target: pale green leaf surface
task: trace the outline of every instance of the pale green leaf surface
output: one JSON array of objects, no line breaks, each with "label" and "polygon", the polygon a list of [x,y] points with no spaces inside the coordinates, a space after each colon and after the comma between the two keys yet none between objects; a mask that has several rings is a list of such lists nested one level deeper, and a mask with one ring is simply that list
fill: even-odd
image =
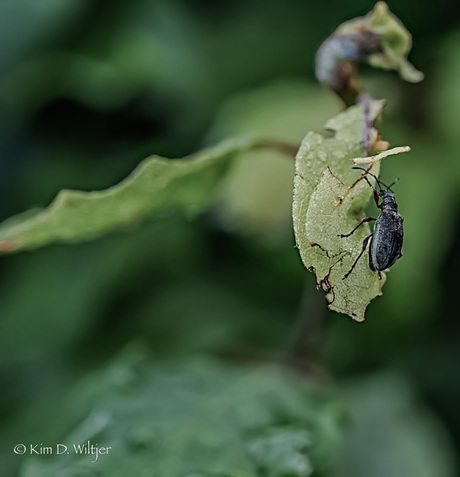
[{"label": "pale green leaf surface", "polygon": [[[327,292],[329,306],[332,310],[349,315],[359,321],[363,320],[366,307],[372,299],[381,294],[381,289],[385,281],[385,273],[380,274],[371,271],[368,264],[368,252],[365,253],[352,273],[344,280],[344,275],[350,270],[356,258],[362,249],[363,241],[370,233],[369,224],[364,224],[350,237],[342,238],[338,235],[349,233],[366,215],[364,210],[372,194],[372,190],[364,180],[360,180],[361,172],[353,169],[353,158],[362,156],[363,110],[361,106],[354,106],[327,122],[323,133],[310,132],[303,141],[296,158],[296,173],[294,183],[293,220],[297,246],[305,266],[315,272],[318,286]],[[383,101],[374,101],[371,106],[371,116],[375,119],[383,105]],[[381,161],[371,161],[373,174],[378,175]]]},{"label": "pale green leaf surface", "polygon": [[72,190],[62,190],[51,204],[45,209],[18,215],[0,224],[0,250],[5,252],[30,249],[56,242],[75,242],[93,239],[103,234],[124,226],[134,223],[162,210],[179,209],[188,214],[197,213],[212,202],[216,187],[230,160],[236,154],[257,147],[261,142],[249,137],[236,140],[228,140],[214,147],[183,159],[170,160],[157,156],[147,158],[125,179],[118,184],[106,190],[87,192]]}]

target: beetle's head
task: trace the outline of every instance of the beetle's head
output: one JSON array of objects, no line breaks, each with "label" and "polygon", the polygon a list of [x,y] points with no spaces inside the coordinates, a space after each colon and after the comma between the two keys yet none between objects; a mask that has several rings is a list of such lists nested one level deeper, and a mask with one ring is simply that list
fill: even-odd
[{"label": "beetle's head", "polygon": [[379,197],[383,200],[384,200],[387,198],[393,198],[394,200],[395,195],[392,191],[384,189],[381,189],[378,193]]},{"label": "beetle's head", "polygon": [[381,203],[379,207],[382,209],[384,208],[388,210],[392,210],[396,212],[397,212],[397,205],[395,197],[395,194],[389,190],[381,189],[378,193],[378,194],[381,199]]}]

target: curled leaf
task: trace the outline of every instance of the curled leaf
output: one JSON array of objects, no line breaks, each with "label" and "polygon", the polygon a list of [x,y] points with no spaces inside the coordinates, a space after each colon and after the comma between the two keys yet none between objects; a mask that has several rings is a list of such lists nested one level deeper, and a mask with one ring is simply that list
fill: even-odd
[{"label": "curled leaf", "polygon": [[[385,273],[372,272],[369,267],[367,251],[349,276],[344,279],[363,247],[363,241],[370,233],[369,224],[364,224],[348,237],[339,237],[352,231],[366,216],[364,210],[372,194],[372,190],[361,176],[361,172],[352,169],[352,159],[357,157],[362,151],[363,106],[354,106],[327,122],[324,132],[310,132],[305,138],[296,156],[296,172],[294,184],[293,219],[297,246],[305,266],[315,272],[318,287],[326,291],[330,309],[350,316],[359,321],[363,320],[366,307],[372,299],[381,294],[382,287],[385,282]],[[376,118],[383,106],[383,101],[373,101],[370,105],[371,119]],[[380,165],[380,159],[375,160],[371,156],[368,161],[371,172],[378,176]]]},{"label": "curled leaf", "polygon": [[369,23],[371,29],[379,35],[381,44],[383,48],[383,52],[369,55],[369,63],[373,66],[385,69],[394,69],[398,71],[402,79],[406,81],[416,83],[422,81],[424,77],[423,73],[415,69],[413,65],[407,61],[407,57],[412,47],[412,36],[397,17],[390,12],[387,4],[382,1],[378,1],[371,12],[363,18],[365,25]]},{"label": "curled leaf", "polygon": [[379,1],[367,15],[350,20],[340,25],[331,36],[327,38],[319,48],[316,58],[316,76],[322,82],[330,85],[333,91],[339,95],[347,105],[355,104],[361,93],[361,89],[359,77],[356,71],[355,62],[359,61],[367,63],[374,67],[397,70],[402,78],[406,81],[417,83],[423,79],[423,73],[415,69],[407,60],[407,56],[412,46],[412,36],[397,17],[390,12],[386,2]]}]

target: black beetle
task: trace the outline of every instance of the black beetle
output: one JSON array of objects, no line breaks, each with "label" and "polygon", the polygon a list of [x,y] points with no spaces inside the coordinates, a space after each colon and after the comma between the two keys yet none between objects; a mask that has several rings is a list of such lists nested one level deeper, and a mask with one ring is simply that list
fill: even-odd
[{"label": "black beetle", "polygon": [[[364,239],[362,250],[349,271],[343,278],[347,278],[351,273],[364,252],[370,239],[372,238],[370,246],[369,257],[369,266],[372,271],[381,271],[391,267],[402,255],[401,251],[403,243],[403,218],[398,212],[398,207],[395,198],[395,194],[391,191],[391,187],[394,183],[387,186],[374,175],[364,168],[354,167],[354,169],[360,169],[365,172],[362,176],[374,191],[374,199],[377,206],[381,211],[377,218],[368,217],[359,223],[349,234],[338,236],[343,237],[347,237],[353,234],[363,223],[375,220],[374,232]],[[375,178],[380,190],[378,192],[372,185],[366,177],[368,174]],[[381,184],[385,186],[386,190],[382,188]]]}]

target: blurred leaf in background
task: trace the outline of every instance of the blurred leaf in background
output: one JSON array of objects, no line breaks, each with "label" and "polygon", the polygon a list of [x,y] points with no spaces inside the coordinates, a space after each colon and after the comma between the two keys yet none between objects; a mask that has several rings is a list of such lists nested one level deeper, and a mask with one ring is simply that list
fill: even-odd
[{"label": "blurred leaf in background", "polygon": [[[269,149],[259,151],[251,151],[241,155],[234,161],[222,187],[221,198],[217,216],[224,227],[242,234],[256,236],[260,240],[271,243],[292,241],[292,223],[291,218],[293,181],[295,162],[293,156],[289,158]],[[207,137],[207,142],[213,143],[226,137],[251,133],[257,137],[274,138],[294,145],[293,151],[301,141],[306,131],[320,127],[331,116],[337,113],[339,106],[338,101],[325,91],[320,91],[311,83],[298,79],[273,82],[261,87],[232,96],[224,103],[217,116]]]},{"label": "blurred leaf in background", "polygon": [[43,210],[34,210],[12,217],[0,225],[0,249],[6,252],[31,249],[56,242],[76,242],[93,239],[118,228],[140,221],[146,217],[172,209],[178,209],[186,215],[196,214],[212,203],[218,183],[231,157],[259,145],[256,140],[248,138],[231,140],[191,157],[175,160],[154,156],[146,159],[123,181],[103,191],[86,192],[73,190],[62,190],[49,206]]},{"label": "blurred leaf in background", "polygon": [[[340,409],[323,393],[275,367],[263,367],[240,370],[223,366],[208,360],[159,367],[145,359],[139,346],[131,345],[131,349],[127,350],[103,371],[89,376],[74,386],[68,396],[71,406],[57,407],[68,420],[77,420],[77,425],[62,442],[71,450],[70,455],[43,458],[26,459],[21,476],[35,477],[70,472],[86,472],[93,467],[102,475],[141,475],[147,472],[159,476],[190,475],[227,475],[256,476],[263,472],[267,475],[280,476],[289,475],[301,477],[312,475],[326,475],[333,468],[338,457]],[[94,466],[95,455],[76,455],[72,447],[73,443],[84,443],[89,440],[111,448],[110,455],[100,456]]]}]

